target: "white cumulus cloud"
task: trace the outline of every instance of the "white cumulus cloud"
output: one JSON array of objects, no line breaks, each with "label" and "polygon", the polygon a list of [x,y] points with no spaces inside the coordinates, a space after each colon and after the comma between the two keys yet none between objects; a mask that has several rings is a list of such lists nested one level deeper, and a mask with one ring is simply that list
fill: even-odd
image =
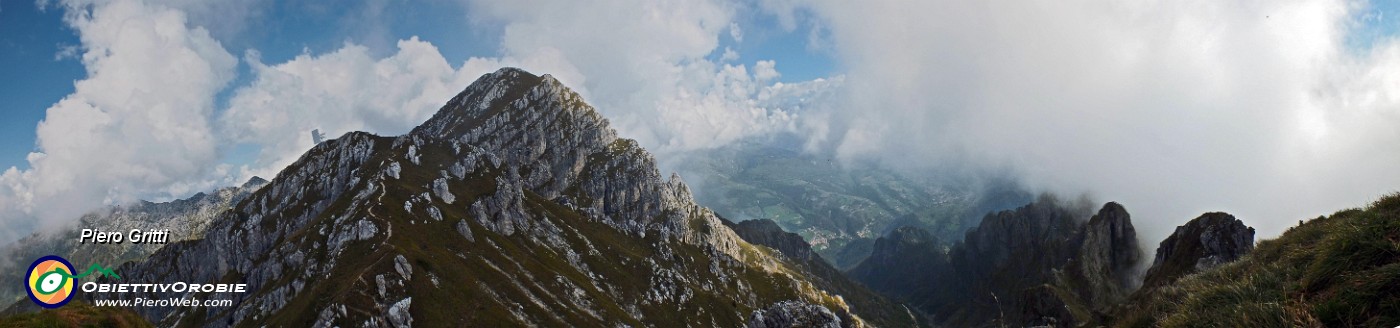
[{"label": "white cumulus cloud", "polygon": [[95,4],[66,3],[66,22],[78,32],[81,42],[81,59],[88,75],[75,83],[75,91],[47,109],[46,118],[37,126],[37,152],[28,155],[30,170],[8,169],[0,178],[0,215],[5,228],[0,239],[12,238],[31,229],[62,224],[102,204],[122,204],[144,197],[166,197],[208,188],[207,178],[219,169],[216,142],[208,118],[215,94],[233,78],[236,60],[202,28],[188,26],[184,12],[139,1],[115,1]]},{"label": "white cumulus cloud", "polygon": [[365,46],[349,44],[333,52],[317,55],[303,54],[283,63],[272,65],[262,63],[256,51],[246,54],[245,59],[253,68],[254,79],[250,84],[236,90],[219,122],[227,142],[260,145],[262,150],[255,163],[245,169],[244,175],[272,176],[313,146],[311,131],[317,129],[331,138],[348,132],[363,131],[385,135],[397,135],[407,132],[430,117],[449,99],[483,72],[454,69],[432,44],[413,38],[397,42],[398,51],[389,57],[375,59]]},{"label": "white cumulus cloud", "polygon": [[[740,4],[724,1],[666,1],[610,0],[601,2],[549,1],[502,2],[498,1],[469,1],[471,12],[504,26],[500,62],[518,62],[542,53],[551,54],[550,61],[537,61],[538,67],[523,67],[538,73],[554,72],[548,68],[560,68],[569,73],[559,79],[578,91],[612,121],[622,135],[636,139],[651,150],[662,154],[717,146],[747,136],[791,128],[795,114],[785,109],[763,106],[754,100],[778,75],[771,61],[758,63],[752,71],[745,65],[724,63],[738,58],[737,52],[719,47],[721,38],[728,32],[730,39],[741,40],[744,34],[734,19]],[[710,61],[705,57],[720,52],[720,62]]]}]

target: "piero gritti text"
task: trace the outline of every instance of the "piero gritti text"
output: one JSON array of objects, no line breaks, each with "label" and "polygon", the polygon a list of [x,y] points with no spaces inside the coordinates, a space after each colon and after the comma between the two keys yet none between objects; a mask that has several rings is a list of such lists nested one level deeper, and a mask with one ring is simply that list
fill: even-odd
[{"label": "piero gritti text", "polygon": [[125,242],[129,242],[133,244],[163,244],[167,243],[170,235],[170,229],[161,229],[149,230],[133,229],[125,233],[118,231],[103,231],[92,229],[82,229],[78,238],[80,244],[92,243],[97,244],[120,244]]}]

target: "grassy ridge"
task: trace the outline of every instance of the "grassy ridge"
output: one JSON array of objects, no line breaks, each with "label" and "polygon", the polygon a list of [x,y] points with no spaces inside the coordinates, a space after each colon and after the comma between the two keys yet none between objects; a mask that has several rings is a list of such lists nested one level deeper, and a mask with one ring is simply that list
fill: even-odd
[{"label": "grassy ridge", "polygon": [[1389,327],[1400,325],[1400,194],[1393,194],[1376,201],[1366,208],[1345,210],[1309,221],[1289,230],[1278,238],[1259,242],[1254,252],[1238,261],[1186,277],[1154,290],[1142,291],[1132,303],[1123,308],[1114,326],[1123,327],[1271,327],[1294,326],[1317,327]]}]

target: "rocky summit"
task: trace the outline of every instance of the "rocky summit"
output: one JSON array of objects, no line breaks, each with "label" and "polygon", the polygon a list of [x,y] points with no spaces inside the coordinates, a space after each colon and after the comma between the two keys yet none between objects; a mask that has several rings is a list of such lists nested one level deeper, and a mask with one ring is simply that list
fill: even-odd
[{"label": "rocky summit", "polygon": [[[696,204],[681,177],[661,175],[651,155],[632,140],[618,137],[605,118],[553,77],[507,68],[482,76],[449,102],[429,120],[406,135],[390,137],[354,132],[320,143],[262,187],[215,216],[201,237],[170,244],[139,261],[117,267],[123,283],[189,282],[247,284],[247,293],[147,291],[100,295],[104,298],[149,298],[233,299],[233,307],[137,307],[132,309],[159,326],[211,326],[404,327],[428,324],[436,326],[594,326],[734,327],[756,322],[805,322],[841,326],[914,326],[912,313],[852,305],[832,289],[831,279],[813,279],[799,261],[743,240],[710,211]],[[90,301],[94,293],[79,294]]]},{"label": "rocky summit", "polygon": [[1218,266],[1238,259],[1249,253],[1254,247],[1255,228],[1246,226],[1242,221],[1229,214],[1220,212],[1211,212],[1202,215],[1177,228],[1168,238],[1162,241],[1156,251],[1155,258],[1144,279],[1144,287],[1149,288],[1163,285],[1183,276]]}]

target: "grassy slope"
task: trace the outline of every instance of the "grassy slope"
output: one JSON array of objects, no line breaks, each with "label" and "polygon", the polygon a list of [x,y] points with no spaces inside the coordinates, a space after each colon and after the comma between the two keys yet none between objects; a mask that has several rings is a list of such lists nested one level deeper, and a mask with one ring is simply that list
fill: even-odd
[{"label": "grassy slope", "polygon": [[1253,253],[1239,261],[1184,278],[1153,291],[1146,291],[1121,312],[1115,326],[1126,327],[1162,326],[1167,327],[1205,326],[1238,327],[1322,326],[1331,327],[1391,327],[1400,324],[1400,194],[1393,194],[1377,201],[1367,208],[1345,210],[1307,222],[1291,229],[1276,239],[1261,241]]},{"label": "grassy slope", "polygon": [[37,312],[26,313],[0,318],[0,327],[141,327],[151,327],[153,326],[135,313],[129,310],[113,307],[95,307],[79,300],[75,300],[57,309],[47,309]]}]

